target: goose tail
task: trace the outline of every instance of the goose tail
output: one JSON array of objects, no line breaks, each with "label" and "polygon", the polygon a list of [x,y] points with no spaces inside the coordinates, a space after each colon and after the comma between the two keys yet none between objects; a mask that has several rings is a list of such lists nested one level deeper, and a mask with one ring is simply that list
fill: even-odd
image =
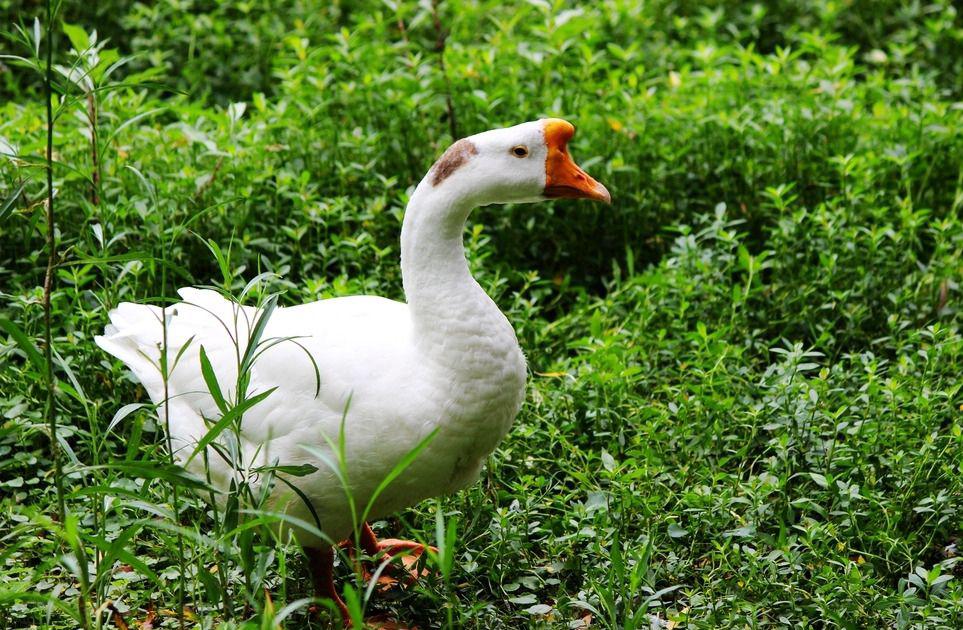
[{"label": "goose tail", "polygon": [[104,334],[93,337],[95,343],[107,353],[122,361],[134,374],[146,389],[152,400],[157,404],[163,396],[163,387],[160,362],[160,350],[163,344],[163,310],[156,306],[125,302],[109,312],[110,323],[105,327]]}]

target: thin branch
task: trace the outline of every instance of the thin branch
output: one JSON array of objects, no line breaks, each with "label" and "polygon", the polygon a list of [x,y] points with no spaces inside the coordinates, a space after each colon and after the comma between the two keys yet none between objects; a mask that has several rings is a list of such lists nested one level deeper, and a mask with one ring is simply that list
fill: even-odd
[{"label": "thin branch", "polygon": [[46,178],[47,188],[46,211],[46,245],[48,257],[44,283],[43,301],[47,392],[45,408],[45,413],[50,432],[51,454],[53,460],[59,519],[62,524],[66,522],[66,514],[59,443],[57,437],[57,424],[55,395],[56,385],[53,363],[52,332],[52,315],[51,300],[57,263],[53,177],[53,141],[54,123],[52,99],[53,95],[53,27],[54,19],[51,0],[46,0],[46,60],[45,83],[46,117]]},{"label": "thin branch", "polygon": [[91,135],[90,142],[92,174],[91,203],[95,206],[100,206],[100,198],[99,193],[101,182],[101,166],[98,153],[98,110],[95,95],[93,91],[89,91],[86,95],[87,105],[87,114]]},{"label": "thin branch", "polygon": [[194,202],[200,202],[214,183],[223,165],[224,159],[224,155],[218,157],[218,159],[208,179],[200,186],[198,188],[194,195]]},{"label": "thin branch", "polygon": [[456,114],[453,103],[452,92],[452,86],[445,62],[445,55],[447,40],[449,34],[444,28],[441,22],[438,7],[438,0],[432,0],[431,5],[432,20],[436,31],[436,37],[435,52],[438,53],[439,69],[444,79],[446,87],[445,96],[448,119],[451,135],[453,140],[457,140],[461,137],[458,132],[458,128]]}]

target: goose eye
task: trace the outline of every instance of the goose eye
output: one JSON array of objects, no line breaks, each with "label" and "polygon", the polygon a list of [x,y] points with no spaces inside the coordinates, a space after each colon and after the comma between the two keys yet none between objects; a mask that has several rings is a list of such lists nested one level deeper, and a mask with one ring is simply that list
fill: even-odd
[{"label": "goose eye", "polygon": [[529,152],[527,147],[523,145],[519,145],[511,148],[511,153],[515,156],[519,158],[524,158],[528,156]]}]

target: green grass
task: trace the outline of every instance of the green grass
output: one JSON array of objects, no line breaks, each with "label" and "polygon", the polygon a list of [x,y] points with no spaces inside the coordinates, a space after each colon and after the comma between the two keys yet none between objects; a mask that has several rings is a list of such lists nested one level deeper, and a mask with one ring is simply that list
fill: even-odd
[{"label": "green grass", "polygon": [[[653,618],[670,627],[963,628],[963,338],[960,333],[963,259],[963,21],[950,1],[769,3],[607,2],[597,4],[480,2],[318,4],[289,0],[274,12],[241,3],[67,3],[55,25],[54,62],[88,71],[92,84],[55,77],[54,183],[58,257],[51,302],[57,432],[67,515],[61,522],[48,427],[43,282],[47,262],[44,71],[47,37],[34,47],[34,4],[0,0],[4,53],[32,59],[0,65],[0,153],[0,215],[0,628],[114,627],[116,610],[132,625],[156,611],[165,625],[203,628],[313,627],[300,600],[310,594],[298,547],[274,537],[262,512],[212,512],[201,486],[170,466],[159,422],[138,385],[92,343],[112,306],[123,300],[160,301],[184,285],[213,284],[237,294],[261,271],[273,274],[250,295],[250,302],[279,292],[282,305],[361,292],[401,298],[397,239],[407,194],[452,137],[548,115],[568,118],[579,128],[572,152],[613,194],[611,208],[569,203],[479,209],[465,238],[476,275],[516,327],[531,368],[528,399],[513,431],[473,488],[374,524],[379,533],[444,543],[432,576],[407,591],[369,598],[366,611],[433,628],[648,628]],[[344,584],[363,590],[346,562],[338,570]]]}]

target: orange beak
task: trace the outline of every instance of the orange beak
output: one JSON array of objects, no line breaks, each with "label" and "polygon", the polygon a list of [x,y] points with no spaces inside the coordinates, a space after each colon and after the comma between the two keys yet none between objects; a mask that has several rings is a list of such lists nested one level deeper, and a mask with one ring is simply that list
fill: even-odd
[{"label": "orange beak", "polygon": [[574,136],[575,130],[574,126],[565,120],[552,118],[544,122],[544,134],[548,152],[545,163],[546,179],[544,194],[546,198],[578,198],[591,199],[611,203],[611,197],[606,187],[591,177],[575,164],[567,150],[567,143]]}]

